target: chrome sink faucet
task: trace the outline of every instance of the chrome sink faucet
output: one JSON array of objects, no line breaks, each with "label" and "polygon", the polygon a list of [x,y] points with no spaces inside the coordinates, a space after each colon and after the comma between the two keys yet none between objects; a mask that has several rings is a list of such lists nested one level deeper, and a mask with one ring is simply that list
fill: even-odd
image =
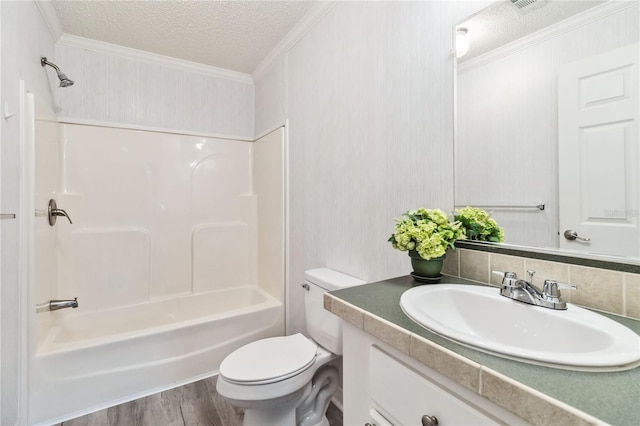
[{"label": "chrome sink faucet", "polygon": [[561,310],[567,309],[566,302],[561,298],[560,289],[578,289],[575,285],[564,284],[550,279],[545,279],[542,291],[533,284],[533,277],[536,271],[528,270],[529,281],[518,279],[516,272],[491,271],[495,274],[502,277],[502,286],[500,290],[501,295],[520,302],[552,309]]}]

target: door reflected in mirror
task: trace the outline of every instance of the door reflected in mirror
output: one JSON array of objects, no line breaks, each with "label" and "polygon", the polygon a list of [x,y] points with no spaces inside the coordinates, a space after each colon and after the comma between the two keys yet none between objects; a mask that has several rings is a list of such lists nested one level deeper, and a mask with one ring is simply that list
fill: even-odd
[{"label": "door reflected in mirror", "polygon": [[[640,259],[640,170],[638,61],[639,15],[638,2],[610,1],[545,1],[520,11],[508,0],[495,4],[457,25],[453,30],[465,29],[469,51],[456,59],[455,207],[483,206],[504,229],[506,243],[517,245]],[[565,238],[565,231],[574,231],[576,238]]]}]

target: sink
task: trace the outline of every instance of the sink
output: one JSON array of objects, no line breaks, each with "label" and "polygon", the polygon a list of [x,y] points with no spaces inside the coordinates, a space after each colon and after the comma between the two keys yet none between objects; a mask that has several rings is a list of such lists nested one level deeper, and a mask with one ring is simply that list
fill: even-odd
[{"label": "sink", "polygon": [[501,296],[498,288],[493,287],[458,284],[436,284],[415,287],[403,292],[399,305],[411,319],[432,332],[478,350],[511,359],[563,369],[595,371],[619,371],[633,368],[640,365],[640,336],[628,328],[600,314],[569,304],[567,310],[555,310],[526,304]]}]

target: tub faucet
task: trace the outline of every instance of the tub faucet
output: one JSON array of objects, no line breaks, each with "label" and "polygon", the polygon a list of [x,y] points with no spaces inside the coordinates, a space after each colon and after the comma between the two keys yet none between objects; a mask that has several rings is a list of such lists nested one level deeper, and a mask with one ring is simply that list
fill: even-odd
[{"label": "tub faucet", "polygon": [[567,309],[566,302],[561,298],[560,289],[577,289],[578,286],[560,283],[554,280],[546,279],[542,290],[538,289],[532,282],[535,271],[527,271],[531,282],[524,280],[518,278],[516,272],[509,272],[491,271],[495,274],[502,277],[502,286],[500,290],[501,295],[517,301],[537,306],[558,310],[563,310]]},{"label": "tub faucet", "polygon": [[78,308],[79,305],[77,301],[77,297],[71,300],[51,300],[51,301],[39,304],[36,307],[36,312],[53,311],[62,309],[67,308]]}]

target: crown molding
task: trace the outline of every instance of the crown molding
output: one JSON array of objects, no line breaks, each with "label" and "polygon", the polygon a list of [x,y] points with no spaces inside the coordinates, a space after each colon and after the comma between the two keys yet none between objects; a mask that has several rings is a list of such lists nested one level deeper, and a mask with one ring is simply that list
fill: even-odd
[{"label": "crown molding", "polygon": [[135,49],[109,43],[63,33],[59,40],[58,44],[125,58],[147,62],[157,65],[169,67],[186,71],[194,72],[236,81],[253,84],[252,76],[248,74],[180,59]]},{"label": "crown molding", "polygon": [[303,38],[339,1],[318,1],[304,17],[287,34],[258,65],[252,74],[254,80],[256,80],[265,74],[278,59],[282,56]]},{"label": "crown molding", "polygon": [[62,27],[51,1],[44,1],[40,0],[38,1],[34,1],[36,7],[40,13],[43,18],[48,29],[55,42],[59,40],[63,33]]},{"label": "crown molding", "polygon": [[638,5],[638,0],[624,0],[618,1],[612,0],[597,6],[524,37],[483,54],[467,61],[457,64],[456,68],[459,75],[465,72],[498,60],[542,42],[552,39],[575,29],[611,15]]}]

